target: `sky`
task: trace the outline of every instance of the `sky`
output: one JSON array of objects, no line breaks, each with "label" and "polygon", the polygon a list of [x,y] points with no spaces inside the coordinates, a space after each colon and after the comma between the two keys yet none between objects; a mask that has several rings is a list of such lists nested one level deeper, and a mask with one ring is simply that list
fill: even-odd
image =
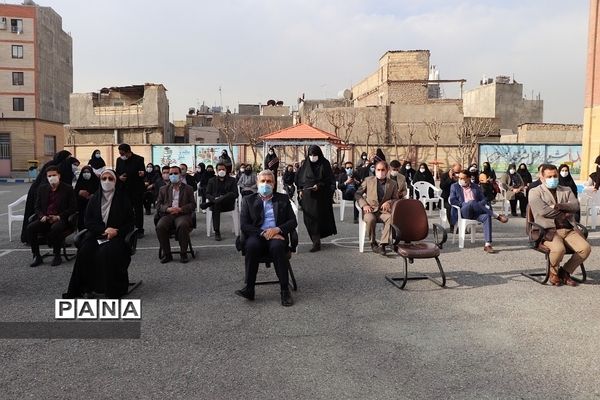
[{"label": "sky", "polygon": [[193,1],[85,0],[39,0],[38,4],[51,7],[62,16],[64,29],[73,36],[74,92],[98,91],[102,87],[149,83],[164,83],[170,101],[171,119],[183,120],[188,109],[203,103],[210,106],[221,104],[219,90],[221,86],[222,104],[236,110],[239,103],[266,103],[270,98],[294,106],[303,92],[306,99],[332,97],[376,71],[379,57],[388,50],[427,49],[431,51],[430,62],[438,67],[441,79],[467,79],[466,89],[476,87],[483,76],[509,75],[524,85],[524,93],[528,99],[539,94],[544,101],[544,122],[582,123],[585,80],[589,2],[581,0],[478,0],[305,0],[301,1],[249,0]]}]

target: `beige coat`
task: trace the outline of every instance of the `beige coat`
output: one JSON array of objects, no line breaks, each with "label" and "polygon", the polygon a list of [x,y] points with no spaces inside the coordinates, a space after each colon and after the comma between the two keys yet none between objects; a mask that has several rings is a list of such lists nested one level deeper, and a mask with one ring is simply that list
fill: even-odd
[{"label": "beige coat", "polygon": [[515,171],[515,175],[517,186],[510,186],[511,179],[509,173],[505,173],[500,180],[503,187],[506,191],[506,199],[510,201],[515,199],[515,193],[511,190],[516,189],[523,190],[525,187],[524,183],[520,175]]},{"label": "beige coat", "polygon": [[[571,214],[568,219],[574,227],[575,225],[574,215],[579,209],[579,204],[570,188],[561,186],[556,188],[557,202],[548,188],[543,184],[530,190],[529,195],[529,204],[534,218],[534,222],[545,228],[555,228],[555,218],[565,213]],[[561,205],[561,210],[553,208],[557,203]]]},{"label": "beige coat", "polygon": [[373,212],[377,212],[382,204],[389,200],[399,200],[399,191],[397,182],[391,179],[386,179],[384,195],[381,203],[378,202],[377,191],[377,178],[373,176],[364,179],[360,187],[355,194],[355,198],[358,204],[361,208],[367,205],[371,206],[373,208]]}]

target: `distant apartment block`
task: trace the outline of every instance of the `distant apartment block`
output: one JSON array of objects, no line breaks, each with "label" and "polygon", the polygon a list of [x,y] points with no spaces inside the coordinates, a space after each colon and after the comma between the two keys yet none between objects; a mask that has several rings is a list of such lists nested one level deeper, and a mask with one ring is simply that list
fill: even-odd
[{"label": "distant apartment block", "polygon": [[63,125],[69,121],[69,96],[73,86],[72,37],[62,29],[62,18],[52,8],[39,6],[27,0],[23,5],[0,4],[0,176],[7,176],[13,171],[22,171],[27,169],[29,160],[37,160],[42,163],[48,160],[64,146],[64,136]]},{"label": "distant apartment block", "polygon": [[72,145],[87,144],[115,144],[125,142],[131,144],[151,144],[170,143],[174,142],[174,133],[169,120],[169,103],[166,94],[166,88],[161,84],[146,83],[141,85],[105,88],[93,93],[73,93],[70,97],[70,122],[66,135],[67,142]]}]

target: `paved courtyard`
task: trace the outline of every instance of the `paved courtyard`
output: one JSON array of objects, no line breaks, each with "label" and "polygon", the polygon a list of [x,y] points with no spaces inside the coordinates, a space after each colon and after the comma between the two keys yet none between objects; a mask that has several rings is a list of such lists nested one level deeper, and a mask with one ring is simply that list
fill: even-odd
[{"label": "paved courtyard", "polygon": [[[505,225],[494,223],[494,245],[499,254],[484,254],[482,237],[462,250],[450,240],[440,256],[449,280],[444,290],[428,281],[409,281],[406,291],[399,290],[386,281],[383,275],[400,272],[401,258],[357,252],[357,225],[353,225],[350,208],[343,223],[335,207],[339,235],[325,240],[323,251],[312,255],[300,214],[300,248],[291,261],[299,286],[291,309],[280,306],[277,286],[258,287],[256,302],[247,302],[232,293],[243,286],[243,261],[235,250],[230,217],[223,218],[224,242],[206,237],[204,216],[198,213],[198,227],[191,236],[198,257],[185,265],[176,260],[164,266],[157,261],[158,246],[150,218],[146,217],[146,236],[140,240],[129,271],[131,279],[144,281],[131,297],[143,299],[142,339],[120,340],[0,340],[0,399],[79,399],[83,398],[148,399],[186,398],[193,399],[368,399],[437,398],[473,399],[600,398],[600,302],[598,252],[599,232],[592,232],[593,251],[588,264],[589,282],[577,288],[541,286],[522,276],[521,272],[544,266],[543,256],[527,248],[523,218],[513,218]],[[17,241],[9,242],[5,206],[26,192],[28,184],[0,184],[0,321],[54,321],[54,302],[66,289],[73,262],[54,267],[29,268],[30,252]],[[435,262],[417,261],[410,270],[436,272]],[[260,269],[262,278],[273,278],[274,270]]]}]

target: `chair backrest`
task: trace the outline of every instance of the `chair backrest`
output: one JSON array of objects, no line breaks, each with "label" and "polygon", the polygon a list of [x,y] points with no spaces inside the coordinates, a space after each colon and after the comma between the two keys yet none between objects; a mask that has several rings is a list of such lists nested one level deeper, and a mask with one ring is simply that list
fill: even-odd
[{"label": "chair backrest", "polygon": [[413,195],[415,199],[425,198],[429,199],[431,198],[429,195],[429,190],[434,190],[434,197],[436,197],[435,195],[436,187],[428,182],[422,181],[418,181],[413,184],[413,187],[415,190]]},{"label": "chair backrest", "polygon": [[400,240],[407,242],[418,241],[425,239],[428,235],[428,221],[427,214],[423,205],[420,201],[413,199],[402,199],[393,203],[391,213],[392,225],[395,225],[400,231]]}]

